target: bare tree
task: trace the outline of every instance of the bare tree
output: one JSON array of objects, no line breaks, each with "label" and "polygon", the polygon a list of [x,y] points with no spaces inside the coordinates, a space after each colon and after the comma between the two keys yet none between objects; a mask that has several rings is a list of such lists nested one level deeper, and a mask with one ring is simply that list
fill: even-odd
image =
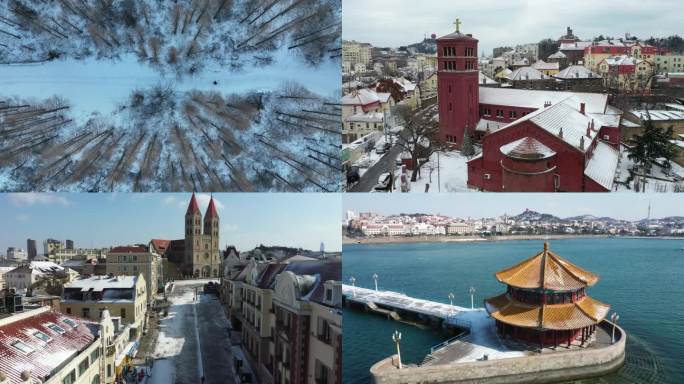
[{"label": "bare tree", "polygon": [[414,166],[411,181],[416,181],[419,170],[421,165],[420,161],[424,159],[429,159],[432,154],[440,150],[445,146],[439,135],[439,127],[437,122],[431,118],[429,112],[430,108],[424,109],[416,112],[406,105],[398,105],[395,110],[394,113],[398,121],[402,122],[404,127],[396,143],[403,148],[403,151],[410,154]]}]

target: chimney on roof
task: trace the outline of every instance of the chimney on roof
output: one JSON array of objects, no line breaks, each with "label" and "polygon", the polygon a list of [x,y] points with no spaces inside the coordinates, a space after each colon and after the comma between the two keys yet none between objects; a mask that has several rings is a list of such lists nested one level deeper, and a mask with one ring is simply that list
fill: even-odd
[{"label": "chimney on roof", "polygon": [[595,131],[595,123],[593,118],[591,121],[591,130],[594,131]]},{"label": "chimney on roof", "polygon": [[563,138],[563,128],[561,127],[559,131],[558,136],[561,138]]},{"label": "chimney on roof", "polygon": [[580,139],[580,149],[583,150],[584,150],[584,137],[583,135]]},{"label": "chimney on roof", "polygon": [[544,104],[544,108],[550,107],[551,105],[551,101],[545,101]]},{"label": "chimney on roof", "polygon": [[584,115],[585,113],[585,104],[586,103],[582,102],[580,104],[580,113]]},{"label": "chimney on roof", "polygon": [[586,136],[589,138],[591,138],[591,124],[589,121],[587,125]]}]

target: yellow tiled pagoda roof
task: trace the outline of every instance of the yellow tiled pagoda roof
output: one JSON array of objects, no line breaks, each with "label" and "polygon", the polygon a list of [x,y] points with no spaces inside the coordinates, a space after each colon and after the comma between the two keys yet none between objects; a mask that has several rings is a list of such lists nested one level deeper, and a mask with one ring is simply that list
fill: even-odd
[{"label": "yellow tiled pagoda roof", "polygon": [[523,303],[513,299],[506,293],[486,300],[485,305],[487,310],[493,318],[507,324],[520,327],[533,328],[549,330],[573,330],[597,324],[604,319],[610,309],[609,305],[600,302],[590,297],[586,296],[573,303],[538,305]]},{"label": "yellow tiled pagoda roof", "polygon": [[496,278],[501,282],[514,287],[528,289],[544,289],[560,291],[568,291],[575,290],[589,286],[594,285],[599,279],[597,275],[576,266],[548,250],[548,243],[545,243],[543,251],[536,255],[529,258],[514,266],[500,271],[495,274]]}]

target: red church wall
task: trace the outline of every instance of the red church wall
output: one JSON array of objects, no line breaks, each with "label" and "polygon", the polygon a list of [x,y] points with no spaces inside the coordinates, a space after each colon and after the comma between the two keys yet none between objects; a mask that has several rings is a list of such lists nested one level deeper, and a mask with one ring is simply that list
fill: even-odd
[{"label": "red church wall", "polygon": [[611,191],[605,188],[604,187],[585,175],[584,177],[585,191],[586,192],[609,192]]},{"label": "red church wall", "polygon": [[475,131],[479,114],[479,83],[477,52],[477,40],[468,35],[451,34],[437,40],[438,70],[438,93],[440,122],[440,134],[443,140],[454,143],[460,147],[466,130],[471,134]]},{"label": "red church wall", "polygon": [[[483,138],[483,156],[468,163],[468,186],[494,192],[503,192],[503,186],[501,162],[505,156],[500,151],[500,147],[513,141],[526,137],[533,137],[551,149],[556,153],[556,162],[557,168],[553,175],[559,175],[559,191],[574,192],[583,192],[584,166],[584,154],[557,137],[538,127],[530,121],[523,121],[516,126],[491,133]],[[483,174],[490,174],[489,179],[484,178]]]},{"label": "red church wall", "polygon": [[[507,106],[503,105],[487,104],[480,103],[479,114],[480,118],[508,123],[512,122],[536,110],[535,108],[528,108]],[[503,117],[501,118],[497,117],[497,111],[502,111]]]},{"label": "red church wall", "polygon": [[502,190],[506,192],[554,192],[554,178],[556,167],[556,162],[554,157],[532,161],[515,159],[504,156],[501,163],[502,173]]},{"label": "red church wall", "polygon": [[466,128],[472,133],[477,125],[479,113],[478,102],[479,95],[478,76],[476,72],[473,77],[470,73],[440,73],[438,80],[438,92],[440,123],[440,132],[443,139],[448,142],[454,142],[460,145]]}]

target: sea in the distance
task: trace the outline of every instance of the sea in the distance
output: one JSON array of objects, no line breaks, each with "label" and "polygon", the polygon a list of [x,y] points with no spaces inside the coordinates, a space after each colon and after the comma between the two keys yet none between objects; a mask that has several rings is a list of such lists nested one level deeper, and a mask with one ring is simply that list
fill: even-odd
[{"label": "sea in the distance", "polygon": [[[620,314],[619,323],[628,334],[625,366],[616,373],[596,379],[582,380],[581,384],[654,383],[684,383],[684,248],[684,240],[608,238],[550,240],[550,249],[564,258],[601,276],[599,282],[588,291],[591,296],[612,306],[611,310]],[[355,276],[357,286],[373,288],[372,274],[378,274],[379,289],[398,291],[414,297],[447,303],[449,291],[455,294],[455,305],[470,306],[468,287],[476,287],[475,304],[481,307],[483,299],[503,292],[506,288],[495,279],[494,273],[542,251],[543,240],[517,240],[512,241],[471,243],[406,243],[373,245],[353,244],[343,246],[343,282],[348,285],[350,276]],[[345,308],[343,320],[343,383],[370,383],[370,365],[396,352],[391,336],[395,329],[402,332],[402,358],[405,363],[420,363],[432,346],[446,339],[440,333],[392,321],[379,316]]]}]

